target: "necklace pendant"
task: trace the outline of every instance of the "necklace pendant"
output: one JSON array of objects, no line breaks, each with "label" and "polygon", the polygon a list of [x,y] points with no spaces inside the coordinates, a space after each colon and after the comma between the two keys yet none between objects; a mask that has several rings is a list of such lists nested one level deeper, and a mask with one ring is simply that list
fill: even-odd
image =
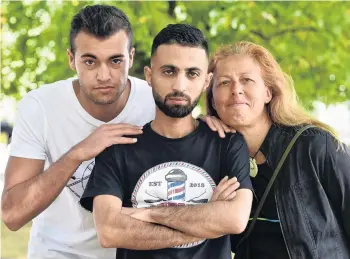
[{"label": "necklace pendant", "polygon": [[255,159],[253,158],[248,159],[250,160],[250,176],[254,178],[254,176],[255,178],[258,172],[258,167]]}]

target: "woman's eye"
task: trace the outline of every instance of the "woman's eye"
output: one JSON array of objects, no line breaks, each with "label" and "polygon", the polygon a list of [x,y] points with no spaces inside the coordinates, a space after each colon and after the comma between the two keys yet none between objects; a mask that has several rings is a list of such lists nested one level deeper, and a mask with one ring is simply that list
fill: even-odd
[{"label": "woman's eye", "polygon": [[252,82],[253,80],[249,78],[243,78],[243,81],[246,82]]},{"label": "woman's eye", "polygon": [[220,81],[219,85],[224,86],[228,85],[230,82],[229,80],[226,80],[221,82]]}]

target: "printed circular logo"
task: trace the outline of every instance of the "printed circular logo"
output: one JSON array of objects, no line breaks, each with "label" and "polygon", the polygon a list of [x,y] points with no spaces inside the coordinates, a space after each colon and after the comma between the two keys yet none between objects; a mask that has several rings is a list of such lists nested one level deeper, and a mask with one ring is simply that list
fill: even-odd
[{"label": "printed circular logo", "polygon": [[[185,162],[169,162],[161,164],[150,169],[143,174],[138,181],[131,196],[131,201],[134,208],[141,208],[158,206],[176,206],[193,205],[207,203],[211,198],[216,184],[206,171],[201,168]],[[203,243],[206,240],[202,240],[197,242],[176,246],[176,248],[189,248]]]},{"label": "printed circular logo", "polygon": [[88,161],[84,161],[76,170],[74,174],[68,182],[66,186],[79,200],[82,196],[88,181],[91,173],[95,164],[95,160],[94,158]]}]

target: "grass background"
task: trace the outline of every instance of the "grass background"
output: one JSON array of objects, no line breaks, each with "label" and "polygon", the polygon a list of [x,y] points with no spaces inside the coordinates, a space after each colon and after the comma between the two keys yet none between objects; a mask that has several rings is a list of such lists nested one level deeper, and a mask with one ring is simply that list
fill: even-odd
[{"label": "grass background", "polygon": [[28,241],[29,239],[29,233],[31,225],[32,224],[28,224],[16,232],[9,231],[7,227],[6,227],[2,221],[1,222],[1,259],[26,259]]}]

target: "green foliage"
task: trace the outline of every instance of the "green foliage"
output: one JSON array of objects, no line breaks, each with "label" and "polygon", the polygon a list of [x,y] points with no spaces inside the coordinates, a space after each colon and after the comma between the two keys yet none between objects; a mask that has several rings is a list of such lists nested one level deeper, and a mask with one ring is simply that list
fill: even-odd
[{"label": "green foliage", "polygon": [[[313,100],[319,100],[328,104],[343,101],[350,98],[350,29],[350,2],[254,2],[218,1],[202,2],[178,1],[174,2],[160,1],[134,1],[130,2],[104,2],[121,8],[129,17],[135,33],[136,61],[130,73],[143,78],[143,68],[149,61],[151,43],[156,33],[169,23],[180,22],[190,23],[202,29],[208,38],[212,51],[221,44],[244,40],[251,41],[262,45],[272,52],[285,71],[293,77],[299,97],[309,107]],[[66,50],[69,46],[68,36],[71,18],[79,9],[88,4],[101,3],[101,1],[91,1],[87,2],[69,1],[52,2],[27,0],[22,2],[2,2],[2,9],[3,41],[1,66],[3,94],[20,98],[28,91],[41,85],[63,79],[75,74],[69,68],[66,54]]]}]

